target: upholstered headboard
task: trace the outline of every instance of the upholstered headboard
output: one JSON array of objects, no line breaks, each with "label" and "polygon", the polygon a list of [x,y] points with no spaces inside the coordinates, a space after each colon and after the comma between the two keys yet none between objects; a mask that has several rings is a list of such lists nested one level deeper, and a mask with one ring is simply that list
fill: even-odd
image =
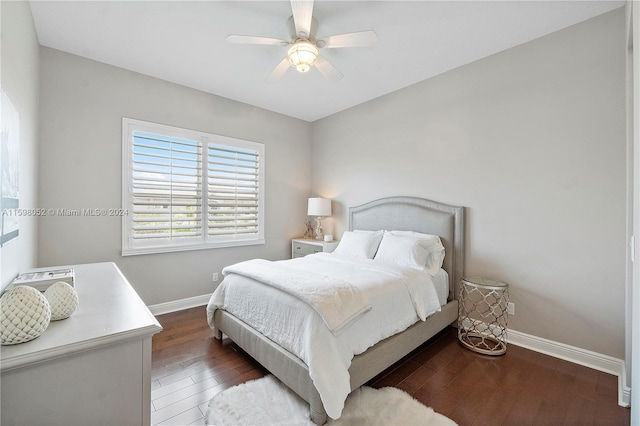
[{"label": "upholstered headboard", "polygon": [[449,300],[457,298],[458,285],[463,276],[464,268],[464,246],[465,242],[464,207],[454,206],[420,198],[410,197],[390,197],[373,201],[360,206],[349,208],[349,230],[406,230],[436,235],[440,237],[445,248],[445,257],[443,267],[449,275]]}]

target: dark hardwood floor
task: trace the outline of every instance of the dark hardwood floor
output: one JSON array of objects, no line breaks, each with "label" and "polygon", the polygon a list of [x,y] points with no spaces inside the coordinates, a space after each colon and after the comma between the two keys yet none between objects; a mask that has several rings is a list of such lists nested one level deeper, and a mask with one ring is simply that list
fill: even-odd
[{"label": "dark hardwood floor", "polygon": [[[565,361],[511,345],[504,356],[490,357],[474,353],[464,348],[458,343],[455,329],[451,328],[438,335],[370,382],[368,386],[377,387],[392,386],[402,389],[426,405],[462,425],[629,425],[630,411],[617,405],[617,377]],[[153,337],[152,398],[152,421],[154,425],[169,424],[178,425],[203,424],[207,405],[212,396],[226,388],[269,374],[260,365],[232,344],[215,340],[207,324],[204,306],[157,317],[165,330]]]}]

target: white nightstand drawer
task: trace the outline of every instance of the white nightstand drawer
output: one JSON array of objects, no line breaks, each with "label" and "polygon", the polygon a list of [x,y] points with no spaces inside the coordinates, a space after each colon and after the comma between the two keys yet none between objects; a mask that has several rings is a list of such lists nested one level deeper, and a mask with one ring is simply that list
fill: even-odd
[{"label": "white nightstand drawer", "polygon": [[324,251],[323,250],[322,246],[301,243],[299,242],[294,242],[292,246],[292,256],[296,257],[316,253]]},{"label": "white nightstand drawer", "polygon": [[292,242],[292,258],[298,257],[302,257],[307,255],[322,252],[331,252],[337,247],[338,243],[337,241],[329,242],[307,239],[293,239]]}]

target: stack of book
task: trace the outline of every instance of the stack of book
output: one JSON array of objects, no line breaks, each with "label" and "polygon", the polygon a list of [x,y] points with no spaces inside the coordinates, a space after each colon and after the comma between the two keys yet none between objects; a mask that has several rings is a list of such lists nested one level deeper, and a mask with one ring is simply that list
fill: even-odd
[{"label": "stack of book", "polygon": [[9,288],[21,285],[25,285],[33,287],[43,292],[52,284],[59,281],[65,282],[72,286],[74,286],[75,277],[73,268],[63,268],[61,269],[43,270],[23,273],[18,275],[11,283]]}]

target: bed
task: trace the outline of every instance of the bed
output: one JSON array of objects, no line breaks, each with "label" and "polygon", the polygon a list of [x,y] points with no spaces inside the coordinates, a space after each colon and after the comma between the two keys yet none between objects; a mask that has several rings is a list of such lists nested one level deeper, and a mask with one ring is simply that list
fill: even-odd
[{"label": "bed", "polygon": [[[448,293],[444,304],[434,313],[430,313],[424,321],[419,320],[400,332],[375,343],[362,352],[351,352],[347,375],[347,392],[356,389],[389,367],[455,321],[458,315],[457,284],[463,276],[464,256],[464,208],[415,197],[391,197],[377,200],[349,209],[349,231],[375,231],[386,230],[411,231],[439,236],[445,252],[442,268],[448,280]],[[284,343],[280,344],[264,330],[266,325],[233,314],[224,309],[218,301],[218,307],[213,307],[215,292],[207,309],[209,323],[217,339],[222,339],[223,334],[249,354],[280,380],[310,404],[310,419],[317,424],[325,424],[328,412],[334,418],[337,410],[329,403],[326,408],[322,400],[328,401],[326,392],[321,385],[314,385],[314,380],[319,384],[317,374],[302,359],[308,359],[308,354],[297,353]],[[242,277],[246,282],[242,291],[249,295],[251,279]],[[262,299],[262,294],[257,290],[252,303]],[[324,335],[319,334],[313,338],[323,343]],[[356,328],[360,319],[345,327]],[[330,255],[318,253],[330,259]],[[256,325],[250,327],[246,322]],[[251,301],[251,295],[246,300]]]}]

